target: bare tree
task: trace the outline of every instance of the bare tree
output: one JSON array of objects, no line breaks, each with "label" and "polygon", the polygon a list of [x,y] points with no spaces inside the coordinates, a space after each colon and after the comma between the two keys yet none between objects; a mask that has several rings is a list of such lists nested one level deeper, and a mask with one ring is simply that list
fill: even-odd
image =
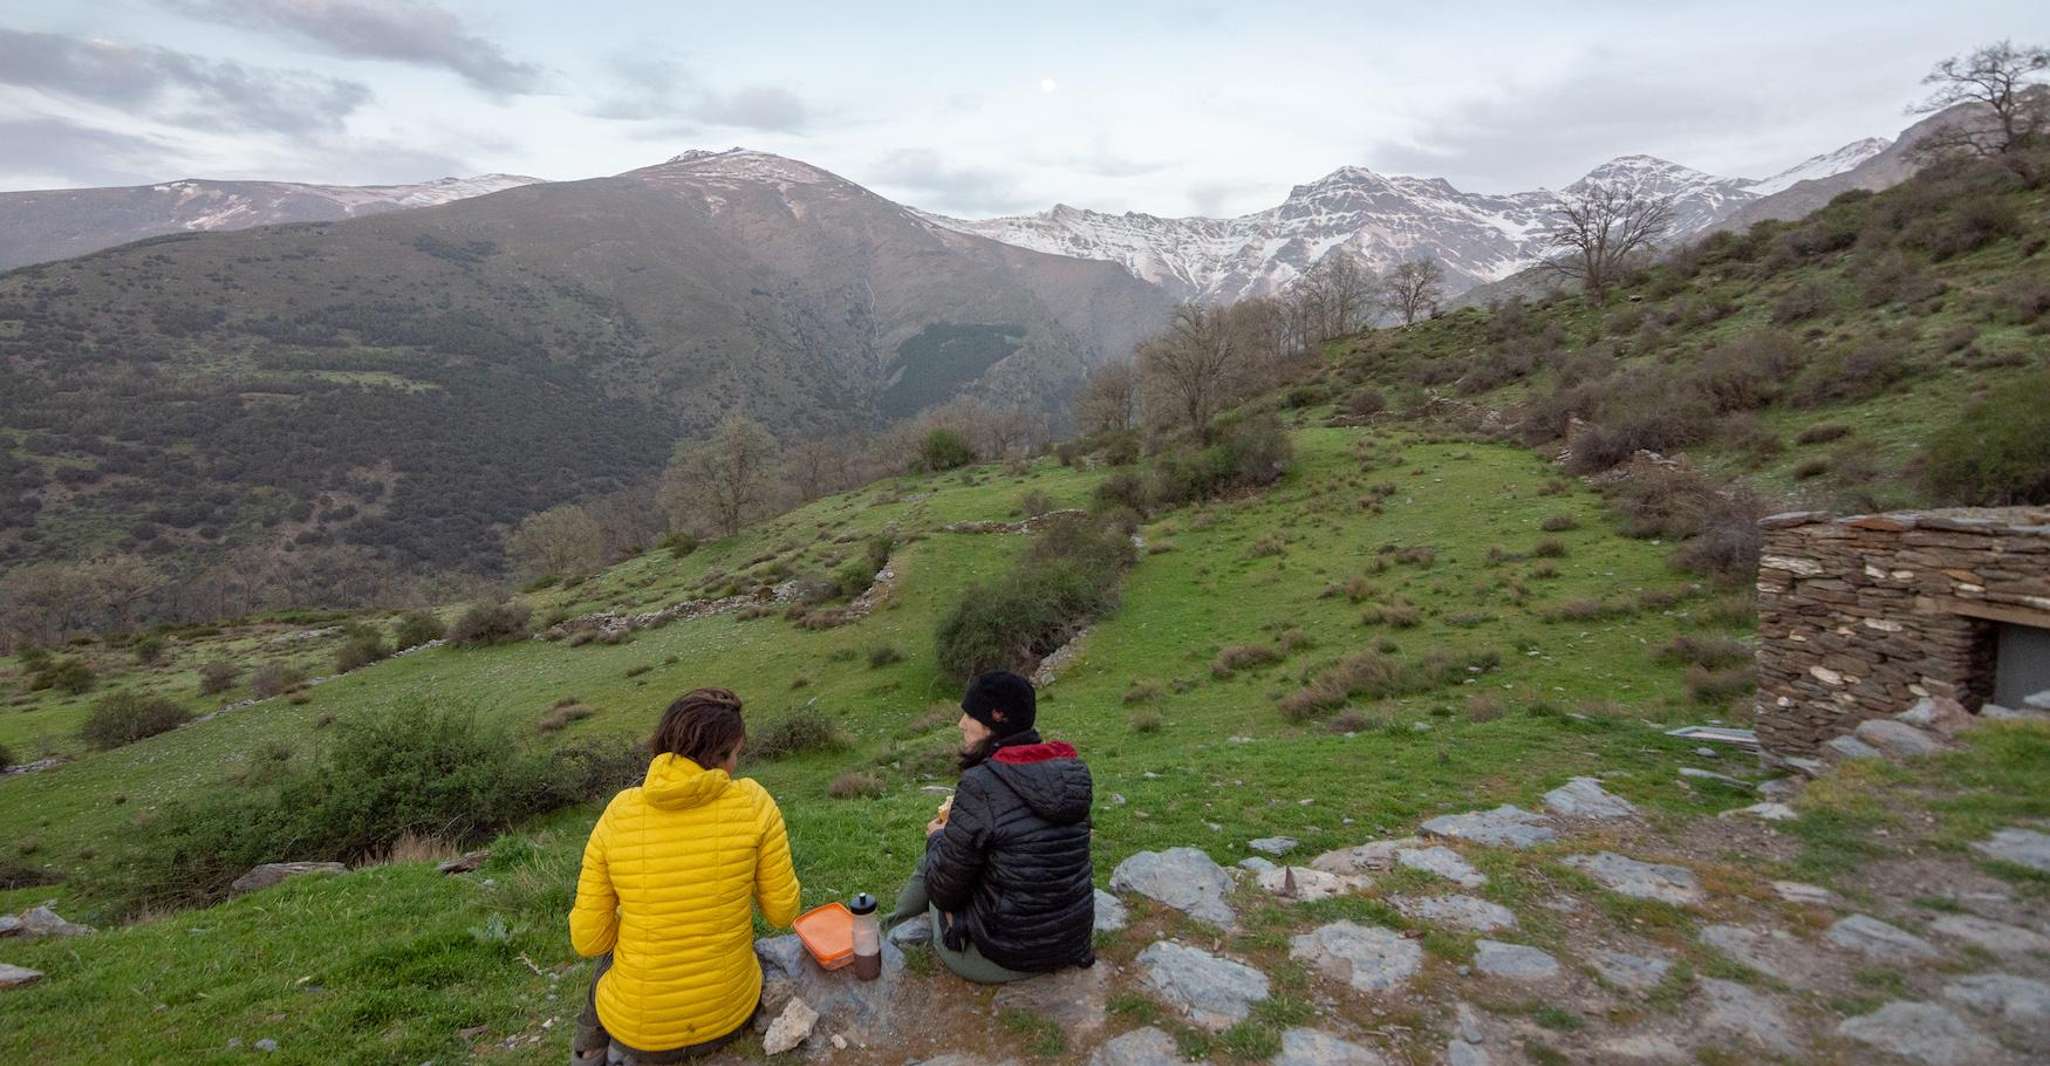
[{"label": "bare tree", "polygon": [[1591,183],[1579,192],[1564,196],[1554,213],[1552,230],[1547,234],[1548,246],[1565,254],[1546,259],[1544,267],[1569,278],[1581,281],[1596,303],[1600,303],[1626,263],[1636,255],[1650,250],[1672,227],[1675,209],[1673,195],[1649,195],[1612,183]]},{"label": "bare tree", "polygon": [[1396,266],[1384,277],[1382,291],[1387,304],[1403,317],[1404,325],[1413,324],[1417,319],[1434,311],[1442,294],[1444,273],[1435,258],[1420,257],[1404,261]]},{"label": "bare tree", "polygon": [[1225,312],[1193,301],[1180,305],[1165,332],[1140,347],[1139,363],[1147,389],[1163,399],[1162,415],[1171,410],[1207,444],[1211,437],[1210,421],[1234,393],[1240,358]]},{"label": "bare tree", "polygon": [[1313,335],[1309,339],[1313,342],[1351,334],[1365,327],[1373,316],[1375,291],[1379,281],[1356,255],[1342,246],[1331,250],[1296,282],[1299,297],[1309,309]]},{"label": "bare tree", "polygon": [[1124,431],[1133,427],[1139,414],[1140,380],[1137,366],[1129,360],[1118,360],[1101,365],[1090,373],[1077,399],[1077,421],[1082,431],[1086,434]]},{"label": "bare tree", "polygon": [[2016,46],[2005,40],[1976,49],[1967,56],[1947,58],[1937,64],[1922,82],[1936,87],[1928,98],[1908,110],[1913,114],[1934,114],[1962,105],[1974,105],[1969,113],[1930,132],[1914,145],[1914,152],[1925,157],[1960,155],[1986,157],[2005,156],[2050,137],[2050,88],[2041,80],[2050,76],[2050,49],[2042,46]]},{"label": "bare tree", "polygon": [[723,535],[733,535],[768,500],[773,490],[773,474],[780,460],[778,445],[765,426],[740,414],[730,415],[706,441],[681,443],[664,476],[662,499],[673,525],[682,528],[706,523]]},{"label": "bare tree", "polygon": [[1034,426],[1033,416],[1020,408],[993,410],[985,408],[980,419],[969,427],[971,436],[979,453],[988,459],[994,460],[1006,458],[1014,448],[1029,446]]},{"label": "bare tree", "polygon": [[105,628],[115,632],[126,632],[135,624],[146,603],[165,583],[165,576],[140,557],[132,554],[120,554],[98,558],[78,565],[92,592],[92,602],[102,616],[95,620],[96,628]]},{"label": "bare tree", "polygon": [[606,564],[635,554],[658,539],[666,528],[666,520],[658,503],[654,483],[644,482],[583,501],[581,506],[598,527],[602,544],[601,557]]},{"label": "bare tree", "polygon": [[599,524],[583,507],[573,504],[564,504],[525,517],[507,540],[507,550],[528,574],[537,576],[550,575],[572,576],[584,574],[603,564],[604,536]]},{"label": "bare tree", "polygon": [[785,477],[802,501],[813,500],[850,487],[857,455],[842,440],[827,438],[815,438],[795,444],[785,451]]}]

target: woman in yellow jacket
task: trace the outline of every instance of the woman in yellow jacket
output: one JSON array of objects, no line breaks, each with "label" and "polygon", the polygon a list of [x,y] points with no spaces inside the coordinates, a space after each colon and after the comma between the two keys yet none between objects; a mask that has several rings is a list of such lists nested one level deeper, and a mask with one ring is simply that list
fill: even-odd
[{"label": "woman in yellow jacket", "polygon": [[581,955],[598,957],[597,974],[572,1048],[573,1063],[625,1063],[643,1066],[680,1061],[726,1043],[740,1033],[758,1008],[763,976],[754,949],[751,901],[774,927],[788,926],[797,914],[799,894],[784,823],[776,803],[756,781],[732,778],[745,736],[740,699],[724,689],[697,689],[668,707],[650,743],[654,756],[642,786],[623,790],[611,801],[588,839],[570,923],[573,946]]}]

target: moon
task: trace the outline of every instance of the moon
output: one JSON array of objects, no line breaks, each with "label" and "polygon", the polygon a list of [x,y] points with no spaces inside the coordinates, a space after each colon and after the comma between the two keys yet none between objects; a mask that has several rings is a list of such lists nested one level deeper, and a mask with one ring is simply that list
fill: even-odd
[{"label": "moon", "polygon": [[1050,77],[1043,77],[1039,83],[1040,91],[1045,94],[1051,94],[1057,91],[1058,86],[1056,81]]}]

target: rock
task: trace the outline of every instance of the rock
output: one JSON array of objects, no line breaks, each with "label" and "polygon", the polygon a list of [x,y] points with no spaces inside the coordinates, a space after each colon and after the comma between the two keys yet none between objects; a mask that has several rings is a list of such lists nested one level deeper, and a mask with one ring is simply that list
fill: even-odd
[{"label": "rock", "polygon": [[0,914],[0,937],[5,937],[17,935],[23,931],[24,925],[20,918],[11,914]]},{"label": "rock", "polygon": [[764,1051],[771,1055],[781,1054],[796,1048],[809,1038],[819,1020],[819,1014],[800,997],[793,996],[771,1024],[763,1042]]},{"label": "rock", "polygon": [[1713,978],[1700,978],[1698,983],[1707,1008],[1698,1016],[1698,1023],[1707,1033],[1733,1040],[1745,1041],[1777,1055],[1790,1056],[1796,1052],[1796,1044],[1791,1026],[1778,1005],[1741,984]]},{"label": "rock", "polygon": [[1673,1039],[1653,1034],[1633,1034],[1606,1039],[1597,1044],[1598,1061],[1605,1063],[1687,1063],[1698,1061]]},{"label": "rock", "polygon": [[1387,928],[1363,926],[1349,921],[1337,921],[1291,939],[1291,957],[1307,963],[1334,980],[1344,981],[1357,991],[1381,991],[1403,985],[1421,968],[1423,951],[1419,944]]},{"label": "rock", "polygon": [[1046,975],[999,986],[991,1005],[999,1011],[1022,1010],[1051,1020],[1072,1038],[1092,1039],[1106,1024],[1108,994],[1117,968],[1107,960],[1099,960],[1094,966],[1086,968],[1068,968]]},{"label": "rock", "polygon": [[1631,898],[1655,900],[1678,905],[1701,903],[1706,897],[1693,872],[1682,866],[1641,862],[1613,852],[1602,852],[1591,855],[1573,855],[1563,860],[1565,864],[1581,870],[1608,889]]},{"label": "rock", "polygon": [[849,970],[825,972],[810,957],[794,934],[756,941],[756,952],[763,964],[765,987],[763,998],[765,1012],[778,1010],[788,998],[802,999],[832,1029],[864,1042],[875,1043],[891,1040],[909,1015],[903,1003],[905,954],[901,948],[886,939],[882,946],[882,975],[875,981],[856,981]]},{"label": "rock", "polygon": [[1974,850],[1989,857],[2044,873],[2050,873],[2050,835],[2028,829],[2007,828],[1996,831],[1986,840],[1971,845]]},{"label": "rock", "polygon": [[2026,955],[2034,953],[2050,953],[2050,938],[2026,928],[1974,916],[1953,914],[1941,917],[1930,924],[1933,933],[1965,942],[1997,955]]},{"label": "rock", "polygon": [[340,862],[302,862],[267,863],[256,866],[233,882],[230,887],[235,893],[247,893],[272,887],[288,879],[301,876],[346,873],[348,868]]},{"label": "rock", "polygon": [[1986,721],[2015,721],[2050,722],[2050,711],[2027,708],[2010,708],[1991,703],[1983,705],[1979,710],[1978,717]]},{"label": "rock", "polygon": [[1806,788],[1806,779],[1795,776],[1790,776],[1771,779],[1760,783],[1756,787],[1757,793],[1769,801],[1785,802],[1799,795]]},{"label": "rock", "polygon": [[1840,900],[1836,893],[1823,887],[1790,881],[1775,881],[1771,883],[1775,892],[1781,899],[1796,903],[1819,906],[1832,906]]},{"label": "rock", "polygon": [[1259,873],[1257,883],[1260,888],[1281,899],[1303,902],[1313,902],[1353,893],[1372,885],[1372,879],[1362,876],[1343,876],[1307,867],[1286,866]]},{"label": "rock", "polygon": [[1239,868],[1256,874],[1260,874],[1279,869],[1277,864],[1265,858],[1256,856],[1251,856],[1240,860],[1235,865]]},{"label": "rock", "polygon": [[1601,979],[1611,985],[1630,992],[1647,993],[1661,984],[1672,965],[1668,960],[1608,950],[1597,950],[1589,956],[1589,961]]},{"label": "rock", "polygon": [[1746,807],[1720,812],[1719,817],[1747,816],[1770,822],[1788,821],[1796,819],[1798,815],[1794,809],[1784,803],[1772,802],[1763,802]]},{"label": "rock", "polygon": [[1312,859],[1310,865],[1314,868],[1343,875],[1391,871],[1395,864],[1397,851],[1414,847],[1422,842],[1417,838],[1411,837],[1394,840],[1375,841],[1349,848],[1327,852]]},{"label": "rock", "polygon": [[1813,778],[1819,775],[1827,769],[1829,764],[1822,759],[1796,756],[1784,756],[1780,761],[1806,778]]},{"label": "rock", "polygon": [[1862,721],[1854,731],[1854,736],[1887,756],[1899,759],[1915,758],[1939,753],[1947,749],[1942,739],[1905,723],[1891,719],[1881,718]]},{"label": "rock", "polygon": [[255,1050],[267,1054],[275,1053],[279,1048],[279,1043],[273,1038],[262,1038],[255,1041],[252,1046]]},{"label": "rock", "polygon": [[1476,944],[1475,969],[1485,975],[1514,980],[1541,980],[1557,976],[1560,970],[1557,959],[1542,950],[1529,946],[1482,939]]},{"label": "rock", "polygon": [[1247,844],[1250,849],[1278,857],[1294,850],[1298,845],[1298,840],[1285,836],[1274,836],[1252,840]]},{"label": "rock", "polygon": [[0,962],[0,989],[14,989],[28,986],[42,979],[44,975],[38,971]]},{"label": "rock", "polygon": [[49,904],[41,904],[21,913],[19,917],[21,935],[29,937],[66,937],[86,935],[95,932],[92,927],[68,921],[57,914]]},{"label": "rock", "polygon": [[1173,1038],[1159,1028],[1147,1027],[1126,1033],[1099,1046],[1089,1060],[1089,1066],[1182,1066],[1183,1061]]},{"label": "rock", "polygon": [[1824,742],[1820,747],[1820,753],[1825,761],[1835,763],[1865,759],[1874,759],[1883,758],[1884,754],[1878,749],[1853,736],[1846,735],[1836,737]]},{"label": "rock", "polygon": [[1544,817],[1511,805],[1504,805],[1491,810],[1440,816],[1425,822],[1420,828],[1424,834],[1464,840],[1487,845],[1526,848],[1554,839],[1556,834]]},{"label": "rock", "polygon": [[459,857],[442,862],[437,867],[438,871],[446,876],[473,872],[481,867],[490,857],[489,850],[478,850],[466,853]]},{"label": "rock", "polygon": [[933,938],[933,931],[929,914],[921,914],[907,920],[891,929],[886,935],[889,942],[901,947],[930,944]]},{"label": "rock", "polygon": [[2038,980],[2006,974],[1975,974],[1957,979],[1944,987],[1942,996],[1975,1012],[2026,1028],[2040,1030],[2050,1025],[2050,985]]},{"label": "rock", "polygon": [[1125,928],[1129,921],[1128,910],[1118,898],[1098,888],[1094,894],[1094,906],[1095,914],[1094,931],[1100,934],[1120,931]]},{"label": "rock", "polygon": [[1946,1009],[1930,1004],[1895,1000],[1873,1013],[1845,1020],[1837,1026],[1836,1034],[1926,1066],[1964,1066],[1991,1061],[1999,1056],[1999,1047]]},{"label": "rock", "polygon": [[1480,1025],[1478,1014],[1471,1006],[1463,1002],[1456,1005],[1454,1030],[1447,1044],[1446,1059],[1448,1066],[1491,1066],[1491,1059],[1485,1048],[1485,1035]]},{"label": "rock", "polygon": [[2030,709],[2050,712],[2050,688],[2024,697],[2022,701],[2024,707]]},{"label": "rock", "polygon": [[1801,942],[1790,934],[1778,929],[1761,929],[1737,925],[1720,924],[1704,927],[1698,934],[1699,941],[1745,967],[1786,983],[1796,983],[1801,977],[1782,959],[1801,950]]},{"label": "rock", "polygon": [[1109,887],[1116,892],[1136,892],[1198,919],[1231,931],[1237,927],[1236,914],[1225,899],[1232,887],[1231,877],[1202,851],[1188,847],[1178,847],[1159,852],[1140,852],[1123,861],[1113,873]]},{"label": "rock", "polygon": [[1721,754],[1712,748],[1704,747],[1699,747],[1692,749],[1692,753],[1698,757],[1713,760],[1721,758]]},{"label": "rock", "polygon": [[[996,1063],[975,1054],[953,1052],[944,1054],[912,1064],[912,1066],[1018,1066],[1017,1060],[1007,1059]],[[844,1043],[843,1039],[836,1036],[835,1040]]]},{"label": "rock", "polygon": [[1456,852],[1444,846],[1433,846],[1426,848],[1409,848],[1397,850],[1396,857],[1399,865],[1428,872],[1470,889],[1481,887],[1487,883],[1487,877],[1469,864]]},{"label": "rock", "polygon": [[1149,946],[1135,959],[1145,984],[1164,1002],[1181,1013],[1194,1025],[1212,1031],[1221,1031],[1247,1019],[1253,1005],[1269,998],[1269,981],[1264,974],[1250,966],[1172,941],[1160,941]]},{"label": "rock", "polygon": [[1484,933],[1516,927],[1518,923],[1516,915],[1508,909],[1492,902],[1465,895],[1448,894],[1431,897],[1396,897],[1392,901],[1397,910],[1409,917],[1474,932]]},{"label": "rock", "polygon": [[1543,803],[1552,813],[1564,816],[1603,819],[1634,816],[1638,811],[1633,804],[1606,791],[1598,779],[1591,777],[1577,777],[1543,795]]},{"label": "rock", "polygon": [[1947,737],[1954,736],[1976,724],[1976,720],[1958,701],[1944,697],[1923,697],[1907,710],[1893,717],[1897,721],[1920,730],[1931,731]]},{"label": "rock", "polygon": [[1678,772],[1684,778],[1703,781],[1712,781],[1735,789],[1750,790],[1754,787],[1750,782],[1725,774],[1693,767],[1682,767]]},{"label": "rock", "polygon": [[1313,1029],[1297,1027],[1283,1031],[1281,1052],[1269,1061],[1269,1066],[1386,1066],[1387,1060],[1377,1052]]},{"label": "rock", "polygon": [[1854,914],[1839,920],[1824,933],[1824,938],[1836,946],[1856,953],[1871,961],[1897,963],[1935,958],[1941,953],[1926,941],[1894,926],[1866,915]]}]

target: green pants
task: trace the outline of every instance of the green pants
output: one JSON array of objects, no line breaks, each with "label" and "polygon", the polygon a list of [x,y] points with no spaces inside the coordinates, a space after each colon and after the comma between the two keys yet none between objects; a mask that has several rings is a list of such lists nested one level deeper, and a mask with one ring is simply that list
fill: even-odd
[{"label": "green pants", "polygon": [[1039,975],[1011,970],[986,959],[971,940],[962,951],[953,951],[944,943],[943,931],[954,919],[931,903],[925,880],[925,860],[921,858],[919,865],[901,890],[894,911],[884,922],[885,931],[922,914],[929,915],[932,926],[932,948],[945,966],[956,975],[968,981],[983,984],[1001,984],[1030,978]]}]

